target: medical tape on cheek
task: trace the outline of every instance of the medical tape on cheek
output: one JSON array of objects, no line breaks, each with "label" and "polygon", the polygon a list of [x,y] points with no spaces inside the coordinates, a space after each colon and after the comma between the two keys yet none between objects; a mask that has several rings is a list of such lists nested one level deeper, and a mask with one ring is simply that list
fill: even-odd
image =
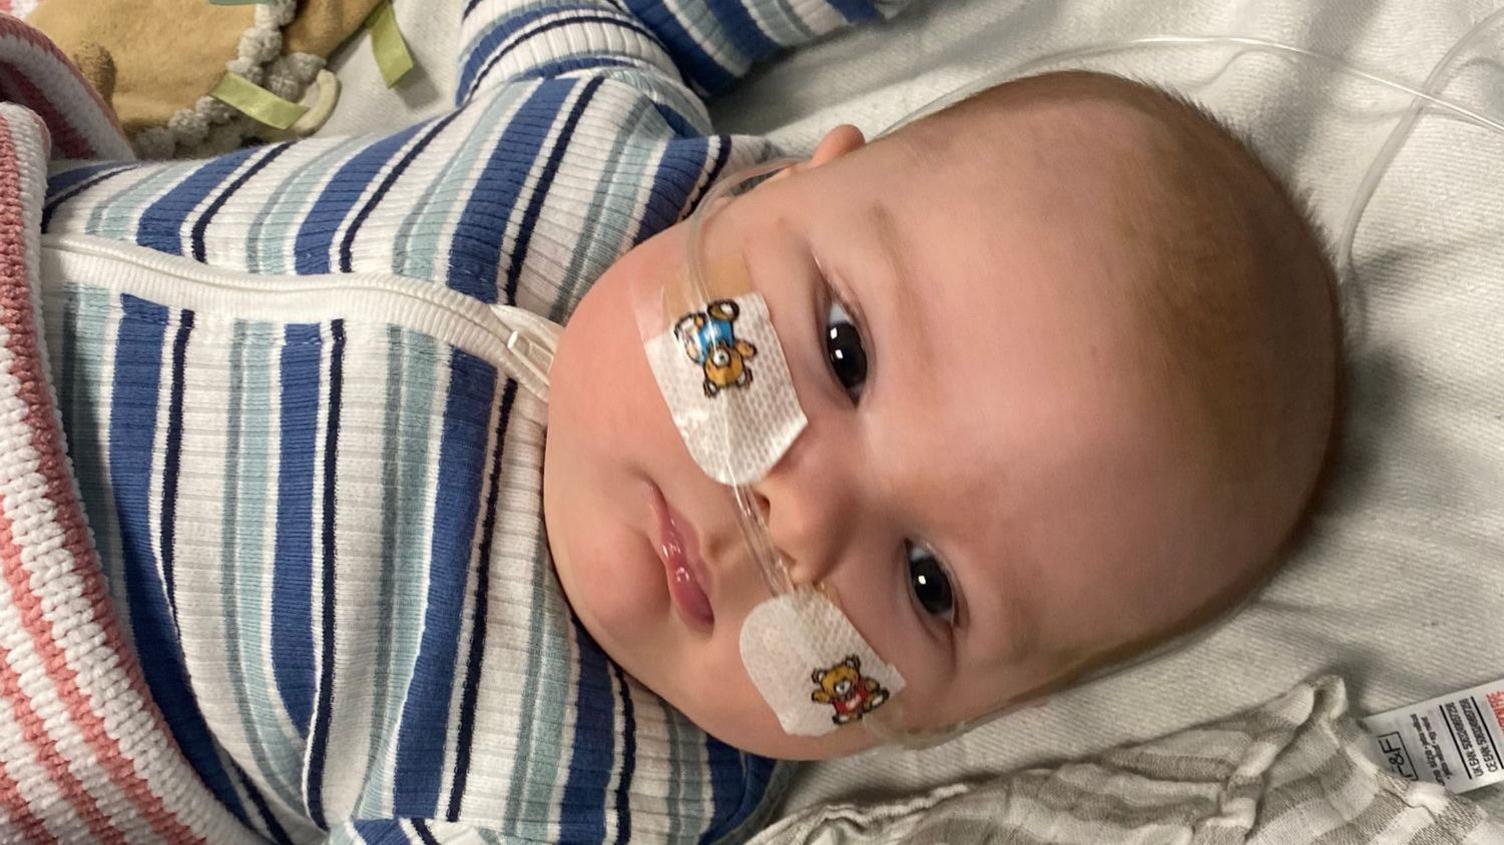
[{"label": "medical tape on cheek", "polygon": [[720,279],[731,278],[715,289],[740,291],[708,302],[675,301],[667,292],[662,306],[669,317],[669,327],[645,341],[647,358],[676,425],[693,459],[710,477],[723,484],[746,484],[763,478],[789,448],[807,423],[793,386],[791,376],[765,300],[751,289],[739,260],[718,264]]},{"label": "medical tape on cheek", "polygon": [[765,601],[756,606],[743,623],[739,642],[742,661],[752,681],[775,714],[785,733],[798,736],[819,736],[862,719],[886,703],[904,688],[904,679],[895,667],[883,661],[844,615],[829,599],[814,589],[803,588]]}]

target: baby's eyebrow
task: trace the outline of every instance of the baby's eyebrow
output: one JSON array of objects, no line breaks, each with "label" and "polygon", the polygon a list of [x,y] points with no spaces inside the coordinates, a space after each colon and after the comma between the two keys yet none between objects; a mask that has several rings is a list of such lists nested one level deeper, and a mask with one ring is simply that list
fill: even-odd
[{"label": "baby's eyebrow", "polygon": [[[887,346],[890,354],[903,356],[911,361],[910,372],[933,372],[933,353],[926,333],[925,307],[916,285],[908,247],[914,240],[903,231],[900,217],[885,199],[874,199],[857,218],[867,225],[857,230],[867,235],[862,242],[863,248],[877,254],[857,257],[861,263],[854,267],[847,265],[848,276],[854,274],[861,279],[848,278],[855,293],[855,311],[871,336],[874,349],[868,352],[881,359]],[[891,376],[875,375],[876,379],[883,380]],[[867,246],[875,240],[876,250]]]},{"label": "baby's eyebrow", "polygon": [[892,282],[897,312],[907,313],[917,306],[913,277],[901,246],[905,241],[892,211],[882,200],[876,200],[868,207],[868,215],[880,246],[882,255],[890,271],[888,277]]},{"label": "baby's eyebrow", "polygon": [[[877,246],[875,263],[887,272],[867,272],[866,261],[857,271],[862,278],[861,290],[867,293],[865,308],[860,296],[855,304],[860,316],[866,321],[866,331],[872,335],[875,355],[882,359],[884,345],[901,342],[901,348],[892,353],[909,359],[910,363],[899,369],[910,374],[931,372],[931,352],[920,328],[922,320],[916,319],[923,310],[905,248],[909,240],[902,231],[893,207],[883,198],[875,198],[867,205],[859,219],[865,220]],[[954,579],[955,571],[945,554],[940,555]],[[884,373],[876,378],[893,378],[892,373]]]}]

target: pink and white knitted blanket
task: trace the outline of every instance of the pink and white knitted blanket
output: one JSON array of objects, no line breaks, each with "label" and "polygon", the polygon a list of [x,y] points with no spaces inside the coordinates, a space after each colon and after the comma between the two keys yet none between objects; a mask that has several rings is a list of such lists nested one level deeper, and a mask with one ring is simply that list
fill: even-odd
[{"label": "pink and white knitted blanket", "polygon": [[131,150],[110,112],[63,55],[41,35],[12,16],[0,15],[0,200],[0,840],[34,842],[85,841],[109,843],[152,841],[229,843],[248,839],[249,834],[203,786],[176,745],[150,695],[114,614],[68,460],[45,354],[39,310],[39,231],[49,158],[131,158]]}]

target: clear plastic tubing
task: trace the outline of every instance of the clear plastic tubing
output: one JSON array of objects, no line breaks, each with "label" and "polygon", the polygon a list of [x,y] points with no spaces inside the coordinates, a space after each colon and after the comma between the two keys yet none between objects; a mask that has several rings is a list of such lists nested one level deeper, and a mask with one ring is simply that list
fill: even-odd
[{"label": "clear plastic tubing", "polygon": [[1323,65],[1369,82],[1412,96],[1403,118],[1390,133],[1357,186],[1336,246],[1342,278],[1350,278],[1354,271],[1352,250],[1358,224],[1375,190],[1426,108],[1431,107],[1465,121],[1504,135],[1504,120],[1494,114],[1483,113],[1439,94],[1455,66],[1504,15],[1503,8],[1487,16],[1456,41],[1436,65],[1419,88],[1352,64],[1344,59],[1298,46],[1252,36],[1214,35],[1158,35],[1095,44],[1046,54],[981,78],[941,96],[894,122],[879,134],[884,135],[905,124],[939,110],[993,84],[1033,74],[1045,68],[1139,49],[1203,47],[1234,47],[1234,51],[1205,85],[1216,81],[1242,56],[1249,53],[1282,55]]}]

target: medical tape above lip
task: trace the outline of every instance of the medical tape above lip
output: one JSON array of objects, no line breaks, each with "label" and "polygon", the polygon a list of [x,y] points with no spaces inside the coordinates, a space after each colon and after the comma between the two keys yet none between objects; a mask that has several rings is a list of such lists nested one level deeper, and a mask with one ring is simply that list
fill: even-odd
[{"label": "medical tape above lip", "polygon": [[693,290],[670,287],[662,290],[659,302],[644,304],[659,330],[645,338],[646,357],[676,426],[694,461],[712,478],[723,484],[747,484],[763,478],[785,453],[807,424],[766,302],[747,282],[745,268],[739,258],[716,263],[717,298],[700,301]]}]

